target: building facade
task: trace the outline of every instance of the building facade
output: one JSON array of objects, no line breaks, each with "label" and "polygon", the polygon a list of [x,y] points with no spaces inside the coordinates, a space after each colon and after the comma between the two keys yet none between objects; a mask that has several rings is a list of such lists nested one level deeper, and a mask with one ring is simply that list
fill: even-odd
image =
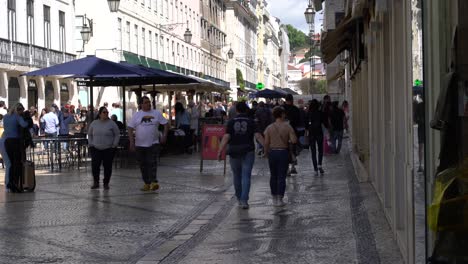
[{"label": "building facade", "polygon": [[[361,181],[369,181],[374,187],[382,203],[384,211],[406,263],[415,263],[415,203],[413,175],[414,167],[414,140],[412,104],[412,63],[411,22],[412,18],[410,1],[377,1],[356,0],[343,2],[345,14],[334,30],[326,33],[322,41],[322,51],[325,62],[330,63],[338,58],[345,62],[345,72],[348,101],[350,102],[351,120],[352,159]],[[328,65],[327,72],[331,70]]]},{"label": "building facade", "polygon": [[[332,62],[327,63],[326,77],[327,81],[327,89],[329,94],[334,95],[344,94],[344,87],[345,83],[343,78],[341,72],[344,72],[344,67],[341,56],[337,56]],[[344,17],[345,1],[341,0],[327,0],[324,4],[324,31],[326,32],[333,31],[336,27],[341,21]],[[314,61],[313,64],[318,63]]]},{"label": "building facade", "polygon": [[26,72],[75,59],[73,35],[68,33],[73,32],[74,22],[74,10],[73,1],[28,0],[24,1],[8,0],[0,0],[0,7],[0,63],[0,100],[5,102],[9,108],[20,101],[25,107],[34,106],[41,109],[54,103],[58,105],[77,98],[76,88],[70,80],[50,77],[37,77],[31,78],[19,75]]},{"label": "building facade", "polygon": [[[257,82],[257,75],[255,62],[258,52],[257,41],[258,43],[259,20],[256,14],[257,7],[262,4],[262,1],[232,1],[226,1],[226,18],[229,25],[228,39],[229,47],[233,49],[234,55],[233,59],[229,61],[227,72],[229,81],[231,85],[231,96],[235,101],[238,95],[245,94],[243,91],[237,91],[243,87],[246,88],[254,89]],[[243,84],[239,83],[241,79],[245,82]]]}]

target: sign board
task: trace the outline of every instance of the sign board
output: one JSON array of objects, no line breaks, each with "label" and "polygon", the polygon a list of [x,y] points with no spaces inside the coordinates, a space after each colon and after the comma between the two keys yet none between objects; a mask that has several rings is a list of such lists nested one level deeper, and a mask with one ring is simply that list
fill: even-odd
[{"label": "sign board", "polygon": [[[224,125],[212,124],[204,124],[202,131],[202,158],[205,160],[217,160],[217,153],[222,139],[226,131],[226,127]],[[225,159],[225,153],[223,153],[222,159]]]},{"label": "sign board", "polygon": [[256,89],[261,90],[265,87],[263,83],[257,83],[256,85]]},{"label": "sign board", "polygon": [[[201,173],[203,169],[203,160],[218,160],[217,153],[223,137],[226,132],[226,128],[224,125],[216,124],[204,124],[202,130],[202,136],[201,145],[202,143],[200,171]],[[224,175],[226,170],[226,155],[224,150],[221,157],[221,160],[224,160]]]},{"label": "sign board", "polygon": [[89,81],[77,81],[77,86],[90,86],[89,83]]}]

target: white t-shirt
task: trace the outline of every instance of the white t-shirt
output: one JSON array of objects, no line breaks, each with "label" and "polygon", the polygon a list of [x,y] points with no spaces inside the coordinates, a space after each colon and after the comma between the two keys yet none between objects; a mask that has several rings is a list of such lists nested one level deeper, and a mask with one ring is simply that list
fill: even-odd
[{"label": "white t-shirt", "polygon": [[133,115],[131,120],[128,125],[131,128],[135,129],[135,146],[144,147],[149,147],[153,145],[159,143],[159,133],[158,128],[160,124],[163,125],[167,124],[167,120],[164,118],[159,110],[151,110],[146,112],[144,111],[139,111]]},{"label": "white t-shirt", "polygon": [[44,122],[45,122],[45,130],[44,128],[45,133],[53,134],[57,132],[57,128],[59,124],[59,122],[58,118],[56,114],[52,112],[49,112],[43,116],[41,121]]}]

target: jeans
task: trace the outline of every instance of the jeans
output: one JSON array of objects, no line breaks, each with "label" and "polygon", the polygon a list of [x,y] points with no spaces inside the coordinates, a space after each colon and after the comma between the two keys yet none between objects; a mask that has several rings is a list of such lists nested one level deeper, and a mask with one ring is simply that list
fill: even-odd
[{"label": "jeans", "polygon": [[136,157],[138,161],[140,168],[142,178],[145,184],[149,184],[154,182],[158,182],[157,179],[157,164],[160,148],[159,144],[155,144],[150,147],[136,147]]},{"label": "jeans", "polygon": [[271,194],[274,196],[279,196],[283,197],[285,192],[286,186],[286,177],[288,168],[288,164],[289,150],[285,149],[280,149],[276,150],[274,149],[269,152],[268,156],[270,172],[271,175],[270,180],[270,184]]},{"label": "jeans", "polygon": [[[323,134],[316,135],[310,134],[309,136],[309,140],[313,165],[315,171],[319,171],[318,170],[318,166],[320,166],[322,165],[323,155],[323,138],[324,140]],[[317,153],[318,155],[318,165],[317,167]],[[318,149],[318,153],[317,152]]]},{"label": "jeans", "polygon": [[[336,153],[339,153],[341,149],[343,136],[343,130],[340,130],[336,131],[332,131],[331,134],[331,143],[332,151]],[[335,144],[338,143],[338,145]]]},{"label": "jeans", "polygon": [[92,159],[92,171],[94,183],[98,185],[99,183],[100,170],[101,164],[103,164],[104,170],[104,179],[103,181],[104,185],[108,185],[110,181],[112,170],[113,159],[115,154],[115,148],[110,148],[102,150],[97,149],[93,147],[89,148]]},{"label": "jeans", "polygon": [[235,190],[235,194],[238,200],[247,202],[249,199],[249,195],[251,178],[251,174],[255,158],[254,152],[250,151],[243,155],[234,157],[230,156],[230,164],[232,171],[233,175],[233,179]]}]

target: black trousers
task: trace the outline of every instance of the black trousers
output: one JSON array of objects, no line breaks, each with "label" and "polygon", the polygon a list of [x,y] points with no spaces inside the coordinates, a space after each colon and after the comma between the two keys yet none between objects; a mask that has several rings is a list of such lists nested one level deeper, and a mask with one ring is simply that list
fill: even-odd
[{"label": "black trousers", "polygon": [[[324,138],[323,134],[310,134],[309,137],[309,141],[311,152],[312,160],[315,172],[316,171],[318,170],[318,165],[321,166],[322,165],[323,155],[323,138]],[[317,163],[317,158],[318,160],[318,164]],[[318,158],[317,156],[318,153]]]},{"label": "black trousers", "polygon": [[7,138],[5,141],[5,147],[8,157],[10,160],[11,165],[9,173],[9,182],[7,187],[13,192],[21,192],[21,185],[20,181],[22,176],[22,156],[23,148],[21,139],[17,138]]},{"label": "black trousers", "polygon": [[97,149],[93,147],[89,148],[92,160],[92,169],[93,179],[95,184],[99,184],[100,170],[101,164],[103,164],[104,170],[104,179],[103,181],[104,185],[109,184],[112,172],[112,168],[113,160],[115,153],[115,148],[110,148],[102,150]]}]

